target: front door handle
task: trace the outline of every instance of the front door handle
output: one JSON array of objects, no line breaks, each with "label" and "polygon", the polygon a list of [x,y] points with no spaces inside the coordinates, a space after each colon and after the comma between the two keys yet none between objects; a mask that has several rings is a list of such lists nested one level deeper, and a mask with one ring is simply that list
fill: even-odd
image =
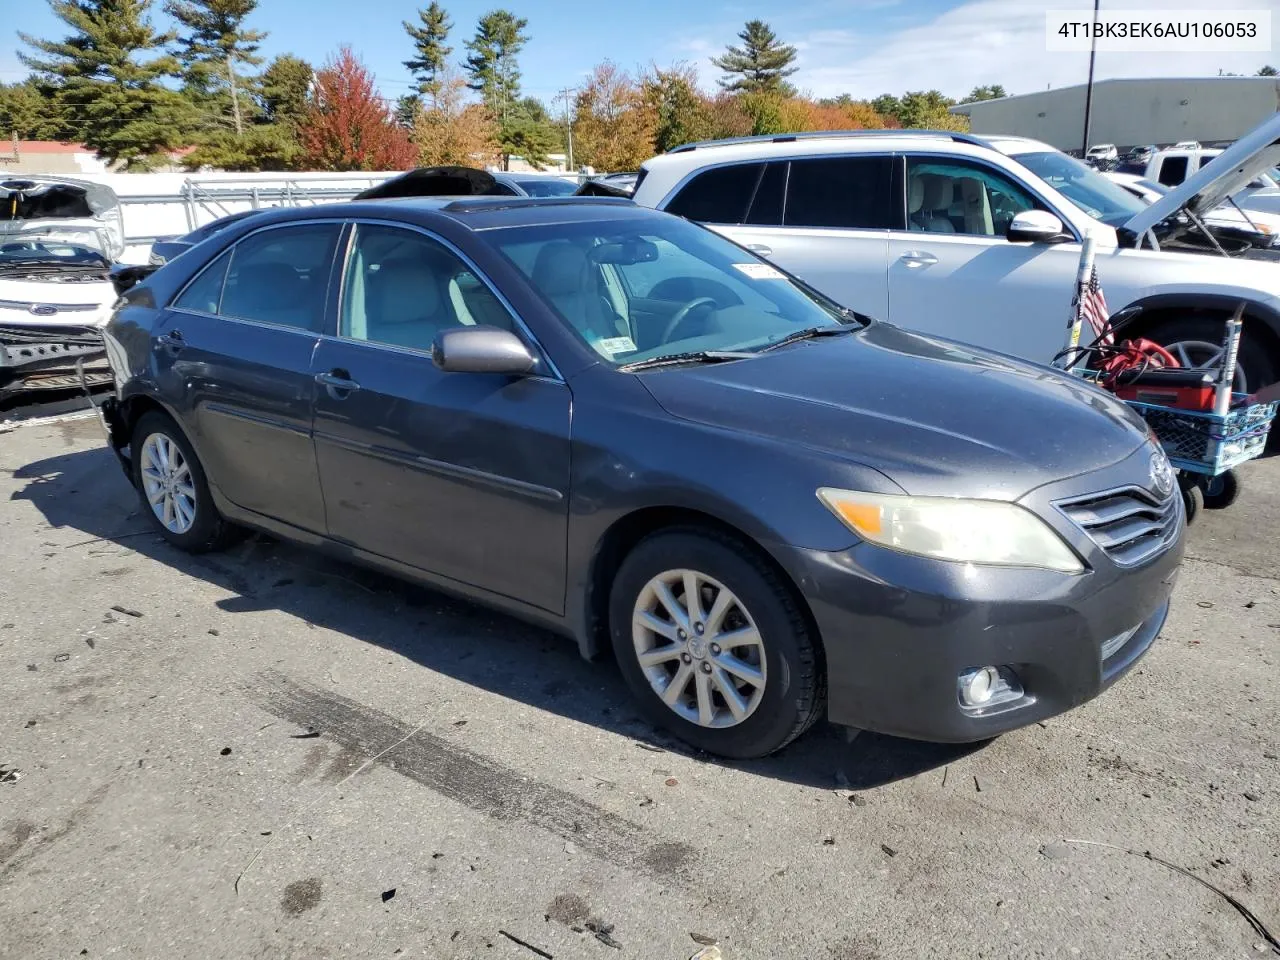
[{"label": "front door handle", "polygon": [[899,258],[899,261],[910,267],[917,267],[935,264],[938,262],[937,257],[925,251],[912,250],[904,252]]},{"label": "front door handle", "polygon": [[762,257],[769,257],[772,253],[772,248],[767,245],[758,243],[747,243],[744,247]]},{"label": "front door handle", "polygon": [[340,369],[335,369],[328,372],[315,374],[315,381],[326,388],[330,397],[334,399],[345,399],[351,393],[360,389],[360,384],[349,377],[347,371]]}]

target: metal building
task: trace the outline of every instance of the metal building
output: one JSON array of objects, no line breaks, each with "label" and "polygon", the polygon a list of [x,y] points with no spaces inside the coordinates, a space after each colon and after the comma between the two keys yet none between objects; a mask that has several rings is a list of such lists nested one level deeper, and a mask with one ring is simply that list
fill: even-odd
[{"label": "metal building", "polygon": [[[1236,139],[1280,109],[1280,77],[1204,77],[1194,78],[1111,79],[1094,82],[1089,144],[1112,143],[1122,148],[1148,144],[1163,146],[1190,139],[1207,145]],[[1081,85],[955,106],[950,112],[968,116],[974,133],[1020,135],[1044,141],[1062,150],[1079,152],[1082,147],[1086,85]]]}]

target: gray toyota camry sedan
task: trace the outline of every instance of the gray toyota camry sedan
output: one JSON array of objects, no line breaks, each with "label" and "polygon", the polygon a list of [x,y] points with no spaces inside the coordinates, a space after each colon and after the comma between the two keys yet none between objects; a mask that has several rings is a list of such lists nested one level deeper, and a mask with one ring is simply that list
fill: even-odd
[{"label": "gray toyota camry sedan", "polygon": [[1149,650],[1164,621],[1181,552],[1185,517],[1169,465],[1140,420],[1110,396],[1048,369],[899,329],[850,312],[724,238],[678,218],[610,199],[435,198],[362,202],[265,213],[228,227],[125,293],[105,333],[117,391],[102,407],[112,445],[161,535],[187,551],[214,550],[243,528],[256,528],[489,604],[573,637],[587,658],[609,648],[645,713],[699,748],[733,758],[777,751],[824,714],[835,723],[920,739],[978,741],[1072,708],[1103,692]]}]

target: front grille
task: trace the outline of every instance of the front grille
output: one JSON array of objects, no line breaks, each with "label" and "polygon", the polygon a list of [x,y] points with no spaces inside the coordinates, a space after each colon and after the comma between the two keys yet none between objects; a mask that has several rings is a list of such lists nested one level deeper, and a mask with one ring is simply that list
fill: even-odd
[{"label": "front grille", "polygon": [[1058,508],[1079,527],[1116,563],[1125,566],[1138,565],[1158,555],[1172,543],[1177,533],[1180,498],[1176,491],[1163,502],[1152,494],[1134,486],[1058,503]]}]

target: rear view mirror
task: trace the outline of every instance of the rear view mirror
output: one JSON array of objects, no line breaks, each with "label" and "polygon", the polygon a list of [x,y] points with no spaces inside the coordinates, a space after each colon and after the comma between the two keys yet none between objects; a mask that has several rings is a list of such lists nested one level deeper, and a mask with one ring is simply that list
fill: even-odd
[{"label": "rear view mirror", "polygon": [[659,249],[652,241],[636,238],[618,242],[606,242],[590,248],[588,255],[591,261],[598,264],[613,264],[626,265],[656,261],[659,257]]},{"label": "rear view mirror", "polygon": [[491,373],[518,376],[530,372],[536,364],[536,359],[522,340],[509,331],[493,326],[475,325],[454,328],[440,332],[433,341],[432,356],[434,364],[445,372],[476,373]]},{"label": "rear view mirror", "polygon": [[1045,243],[1060,242],[1066,238],[1063,222],[1056,216],[1045,211],[1033,210],[1018,213],[1010,223],[1007,233],[1007,239],[1011,242],[1034,242]]}]

